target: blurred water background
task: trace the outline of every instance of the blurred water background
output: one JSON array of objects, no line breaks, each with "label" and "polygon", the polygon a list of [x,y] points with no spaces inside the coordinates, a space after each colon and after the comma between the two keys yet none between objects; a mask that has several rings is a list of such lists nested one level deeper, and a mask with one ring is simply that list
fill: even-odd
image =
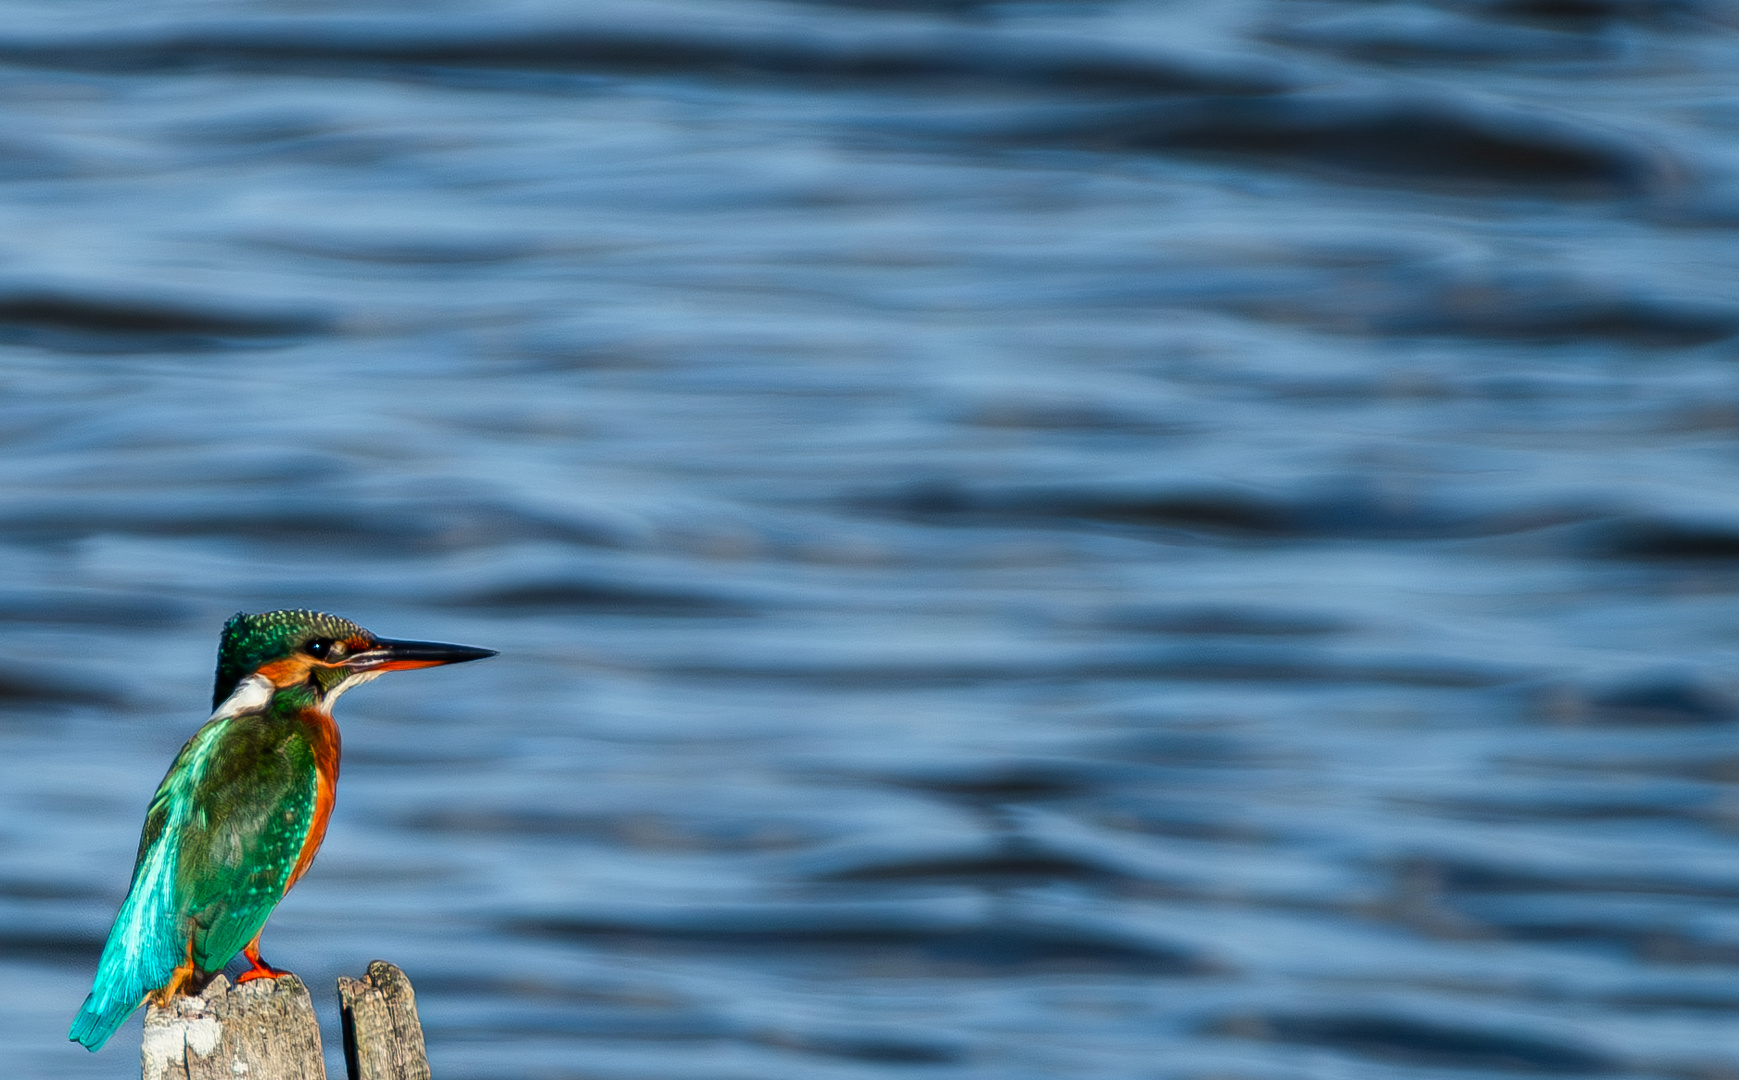
[{"label": "blurred water background", "polygon": [[392,677],[344,700],[345,779],[324,855],[267,929],[266,956],[304,975],[329,1015],[331,978],[385,956],[411,972],[442,1080],[1037,1080],[1431,1080],[1522,1075],[1739,1078],[1739,289],[1739,7],[1719,0],[1326,0],[441,2],[8,0],[0,28],[0,1035],[8,1077],[136,1077],[138,1020],[97,1057],[63,1041],[128,873],[144,805],[175,750],[204,717],[218,626],[236,608],[325,607],[387,634],[499,648],[488,664]]}]

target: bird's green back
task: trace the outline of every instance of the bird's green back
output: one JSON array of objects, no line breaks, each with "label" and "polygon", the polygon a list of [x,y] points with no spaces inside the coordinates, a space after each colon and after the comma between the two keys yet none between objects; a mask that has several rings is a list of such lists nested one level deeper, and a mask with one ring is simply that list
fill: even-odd
[{"label": "bird's green back", "polygon": [[313,819],[318,788],[314,754],[299,722],[275,710],[218,721],[207,760],[173,786],[170,799],[188,801],[176,852],[176,906],[191,923],[195,961],[202,970],[217,971],[256,935],[283,896]]}]

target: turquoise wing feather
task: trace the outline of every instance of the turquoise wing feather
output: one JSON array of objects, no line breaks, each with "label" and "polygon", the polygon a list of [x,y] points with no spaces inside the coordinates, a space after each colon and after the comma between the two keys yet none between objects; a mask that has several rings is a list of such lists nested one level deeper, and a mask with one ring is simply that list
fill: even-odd
[{"label": "turquoise wing feather", "polygon": [[124,1023],[151,989],[167,984],[185,949],[176,939],[176,920],[173,905],[173,879],[176,839],[167,826],[171,814],[166,796],[170,786],[167,778],[150,805],[128,895],[117,915],[101,957],[91,991],[70,1030],[68,1037],[95,1052]]},{"label": "turquoise wing feather", "polygon": [[268,714],[224,718],[208,723],[184,746],[150,803],[129,892],[117,915],[101,957],[91,991],[68,1036],[93,1051],[101,1047],[152,991],[169,983],[176,967],[190,957],[204,971],[218,971],[257,935],[283,894],[314,817],[318,781],[312,749],[294,719]]}]

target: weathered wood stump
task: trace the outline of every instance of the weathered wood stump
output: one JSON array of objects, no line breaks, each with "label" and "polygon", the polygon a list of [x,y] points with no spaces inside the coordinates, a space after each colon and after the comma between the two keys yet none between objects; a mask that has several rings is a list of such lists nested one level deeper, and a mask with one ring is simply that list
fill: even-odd
[{"label": "weathered wood stump", "polygon": [[411,983],[402,971],[388,962],[372,961],[363,980],[340,977],[337,982],[342,1016],[345,1053],[350,1080],[430,1080],[423,1035]]},{"label": "weathered wood stump", "polygon": [[198,997],[178,997],[165,1007],[148,1006],[141,1052],[142,1080],[326,1080],[317,1021],[307,989],[296,976],[255,980],[233,988],[221,974]]},{"label": "weathered wood stump", "polygon": [[[199,996],[179,997],[164,1007],[148,1006],[141,1054],[143,1080],[326,1080],[319,1030],[309,993],[297,976],[254,980],[233,988],[221,974]],[[412,985],[400,969],[383,961],[373,961],[363,980],[341,978],[338,982],[349,1080],[430,1080]]]}]

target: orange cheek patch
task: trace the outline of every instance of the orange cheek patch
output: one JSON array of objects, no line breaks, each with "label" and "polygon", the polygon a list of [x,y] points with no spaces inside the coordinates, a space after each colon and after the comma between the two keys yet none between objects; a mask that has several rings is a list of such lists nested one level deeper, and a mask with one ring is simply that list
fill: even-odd
[{"label": "orange cheek patch", "polygon": [[304,680],[313,665],[312,658],[292,656],[262,666],[257,673],[269,679],[276,687],[285,687],[293,685]]}]

